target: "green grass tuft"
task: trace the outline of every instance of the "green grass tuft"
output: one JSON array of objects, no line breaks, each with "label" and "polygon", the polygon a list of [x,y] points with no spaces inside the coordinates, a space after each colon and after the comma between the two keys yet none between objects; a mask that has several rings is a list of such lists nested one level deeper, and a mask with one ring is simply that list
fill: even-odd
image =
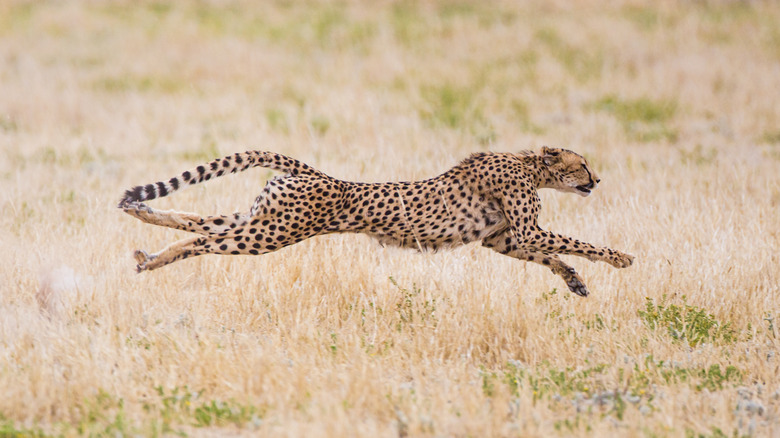
[{"label": "green grass tuft", "polygon": [[326,134],[330,127],[330,122],[325,116],[318,115],[311,118],[309,124],[311,128],[312,132],[319,136],[322,136]]},{"label": "green grass tuft", "polygon": [[574,79],[581,83],[585,83],[591,80],[597,79],[601,77],[604,61],[604,57],[598,44],[592,44],[585,46],[576,46],[569,43],[560,37],[557,31],[552,28],[543,28],[536,32],[535,39],[540,45],[544,46],[547,50],[565,69]]},{"label": "green grass tuft", "polygon": [[426,36],[431,32],[430,27],[422,15],[418,3],[410,0],[403,0],[393,4],[390,20],[395,39],[402,45],[409,48],[414,47],[426,40]]},{"label": "green grass tuft", "polygon": [[627,124],[639,122],[648,124],[657,123],[664,123],[670,121],[674,116],[677,110],[677,105],[676,101],[670,100],[652,100],[646,97],[642,97],[637,99],[622,99],[615,95],[608,95],[594,103],[594,108],[598,110],[608,112],[622,122]]},{"label": "green grass tuft", "polygon": [[49,436],[41,429],[37,428],[30,429],[17,426],[13,420],[7,418],[0,412],[0,438],[18,438],[22,437],[27,438],[41,438]]},{"label": "green grass tuft", "polygon": [[188,88],[188,82],[182,78],[178,78],[161,75],[136,75],[128,73],[117,76],[104,77],[93,82],[93,88],[97,90],[112,93],[126,93],[130,92],[172,94],[182,92]]},{"label": "green grass tuft", "polygon": [[270,127],[275,131],[285,133],[289,133],[289,127],[287,117],[285,113],[281,110],[272,108],[265,111],[265,116],[267,121]]},{"label": "green grass tuft", "polygon": [[731,327],[731,323],[718,321],[715,317],[704,309],[686,304],[684,295],[681,305],[667,303],[666,296],[658,304],[652,298],[646,298],[645,308],[638,311],[638,315],[651,330],[661,329],[676,340],[685,341],[693,347],[706,342],[715,342],[728,344],[737,341],[738,332]]},{"label": "green grass tuft", "polygon": [[776,145],[774,144],[780,144],[780,130],[775,130],[777,131],[769,131],[765,132],[761,138],[761,141],[764,143]]},{"label": "green grass tuft", "polygon": [[635,99],[624,99],[612,94],[600,99],[592,104],[593,109],[608,113],[619,121],[628,135],[639,141],[646,142],[664,140],[674,142],[678,138],[675,130],[669,127],[669,123],[673,120],[677,112],[678,106],[677,102],[671,99],[661,100],[653,100],[646,97],[642,97]]},{"label": "green grass tuft", "polygon": [[421,112],[422,118],[433,124],[455,129],[460,128],[468,128],[472,125],[483,120],[482,112],[477,103],[476,90],[472,87],[463,87],[450,84],[439,86],[423,87],[422,96],[427,106]]}]

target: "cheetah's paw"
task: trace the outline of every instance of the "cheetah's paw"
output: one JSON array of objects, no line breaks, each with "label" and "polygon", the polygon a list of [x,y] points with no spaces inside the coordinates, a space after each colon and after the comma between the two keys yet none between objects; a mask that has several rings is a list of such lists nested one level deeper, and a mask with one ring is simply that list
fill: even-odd
[{"label": "cheetah's paw", "polygon": [[590,294],[587,288],[581,280],[577,274],[566,281],[569,290],[579,296],[586,297]]},{"label": "cheetah's paw", "polygon": [[140,202],[131,202],[120,205],[120,208],[126,213],[136,217],[141,217],[147,214],[152,212],[151,208],[145,204]]},{"label": "cheetah's paw", "polygon": [[563,271],[559,273],[565,281],[570,291],[580,296],[585,297],[589,296],[589,292],[584,283],[582,279],[576,271],[571,267],[566,266]]},{"label": "cheetah's paw", "polygon": [[136,271],[139,273],[147,269],[147,264],[155,258],[155,256],[151,256],[143,250],[137,250],[132,254],[137,262]]},{"label": "cheetah's paw", "polygon": [[634,260],[634,257],[628,254],[619,251],[615,251],[615,253],[610,258],[609,263],[613,266],[617,268],[626,268],[632,265]]}]

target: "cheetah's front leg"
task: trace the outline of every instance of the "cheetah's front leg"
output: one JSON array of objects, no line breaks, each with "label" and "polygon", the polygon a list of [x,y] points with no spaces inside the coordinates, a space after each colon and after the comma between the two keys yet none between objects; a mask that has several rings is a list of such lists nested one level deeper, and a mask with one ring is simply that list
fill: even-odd
[{"label": "cheetah's front leg", "polygon": [[597,247],[588,243],[547,231],[538,229],[521,241],[521,246],[546,254],[567,254],[574,255],[586,258],[591,261],[600,261],[605,262],[617,268],[625,268],[632,265],[634,257],[628,254],[606,247]]},{"label": "cheetah's front leg", "polygon": [[518,247],[517,243],[508,231],[493,237],[483,240],[482,245],[502,254],[519,259],[537,263],[547,267],[555,274],[564,279],[570,291],[580,296],[584,297],[588,296],[589,292],[582,279],[573,268],[565,263],[557,255],[526,250]]}]

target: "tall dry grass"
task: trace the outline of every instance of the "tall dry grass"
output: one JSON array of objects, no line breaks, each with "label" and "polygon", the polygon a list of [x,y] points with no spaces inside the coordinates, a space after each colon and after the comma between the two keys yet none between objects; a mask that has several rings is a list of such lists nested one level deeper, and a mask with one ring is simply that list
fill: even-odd
[{"label": "tall dry grass", "polygon": [[[715,436],[780,434],[778,365],[780,149],[780,6],[770,2],[582,2],[464,2],[298,3],[204,2],[10,2],[0,4],[0,285],[0,435],[199,435],[350,436],[550,436],[554,435]],[[434,176],[473,151],[537,148],[544,144],[564,146],[588,155],[604,181],[589,199],[542,192],[544,227],[636,255],[635,265],[625,271],[568,257],[593,292],[586,300],[574,296],[546,269],[497,255],[474,245],[435,255],[381,247],[363,235],[324,236],[260,257],[203,256],[138,276],[133,272],[132,249],[156,250],[183,234],[139,223],[113,207],[125,187],[171,176],[197,163],[242,149],[268,149],[295,156],[338,178],[368,181],[405,180]],[[154,203],[159,207],[206,213],[246,210],[271,172],[258,170],[202,185]]]}]

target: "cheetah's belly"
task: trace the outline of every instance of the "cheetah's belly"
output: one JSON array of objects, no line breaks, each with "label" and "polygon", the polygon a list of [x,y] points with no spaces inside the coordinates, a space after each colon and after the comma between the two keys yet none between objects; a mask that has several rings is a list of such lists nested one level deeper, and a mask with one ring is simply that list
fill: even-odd
[{"label": "cheetah's belly", "polygon": [[479,240],[507,229],[510,225],[496,204],[490,203],[464,206],[460,205],[455,208],[439,211],[435,211],[418,221],[396,221],[396,227],[374,227],[368,230],[368,234],[375,238],[383,245],[399,246],[421,250],[435,250],[463,245]]},{"label": "cheetah's belly", "polygon": [[488,236],[501,232],[509,227],[509,223],[501,210],[495,203],[490,202],[484,205],[474,206],[472,209],[473,213],[462,219],[463,230],[460,234],[464,236],[464,243],[468,243],[481,240]]}]

